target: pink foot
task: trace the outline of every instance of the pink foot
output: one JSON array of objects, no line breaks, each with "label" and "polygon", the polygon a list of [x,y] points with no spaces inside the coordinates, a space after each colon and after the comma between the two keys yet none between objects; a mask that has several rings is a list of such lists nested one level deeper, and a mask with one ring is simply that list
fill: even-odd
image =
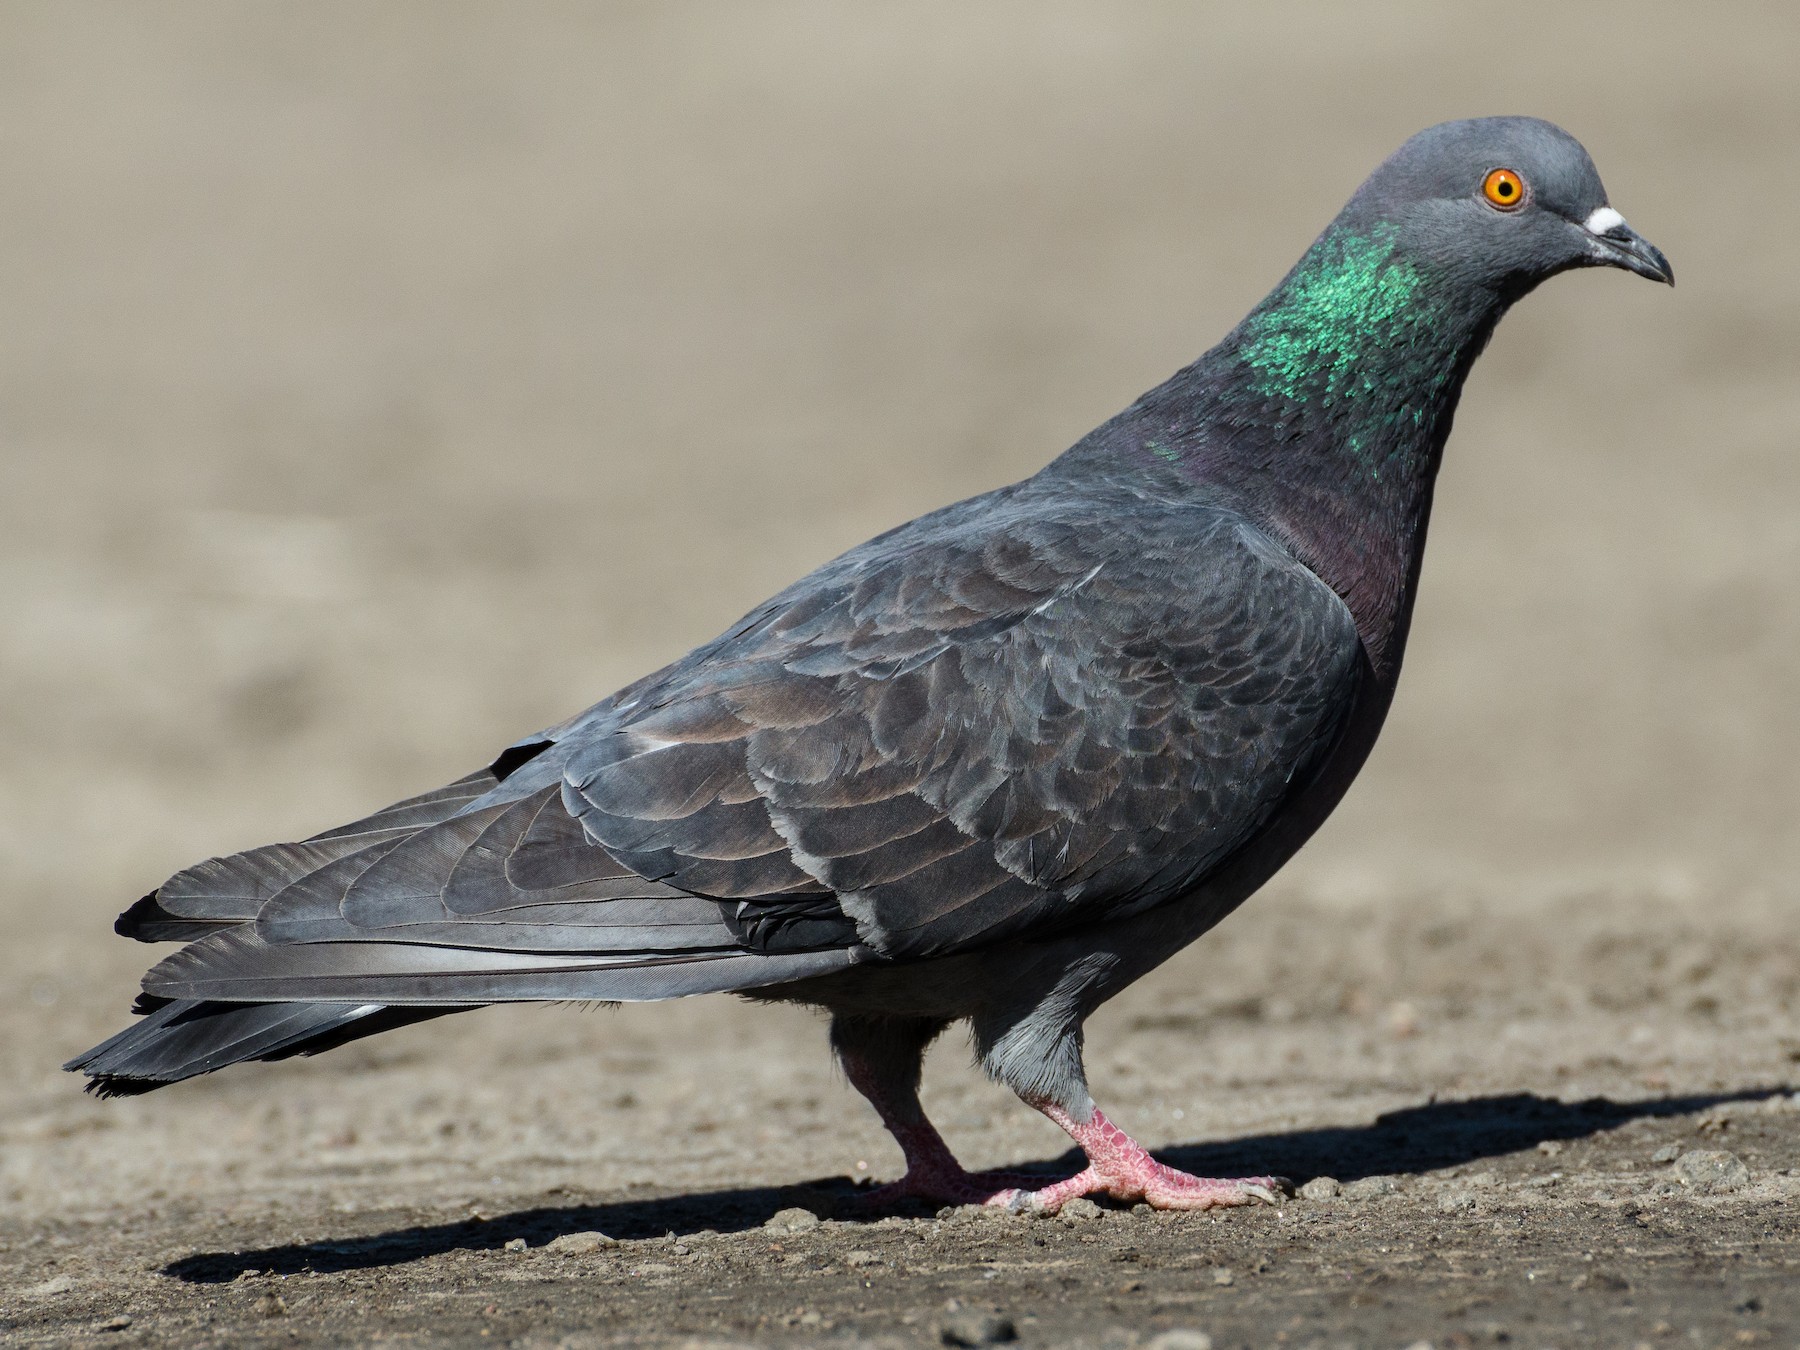
[{"label": "pink foot", "polygon": [[1025,1173],[996,1171],[969,1173],[957,1161],[928,1122],[916,1125],[891,1127],[907,1156],[909,1166],[903,1178],[855,1195],[852,1202],[858,1210],[877,1211],[909,1198],[940,1205],[991,1204],[1043,1183],[1043,1177]]},{"label": "pink foot", "polygon": [[1286,1179],[1268,1176],[1233,1179],[1200,1178],[1158,1163],[1144,1148],[1111,1123],[1097,1107],[1088,1122],[1078,1122],[1054,1104],[1038,1108],[1068,1132],[1088,1156],[1091,1166],[1075,1176],[1035,1190],[1023,1189],[981,1201],[1019,1210],[1054,1212],[1072,1198],[1100,1192],[1122,1200],[1144,1201],[1156,1209],[1191,1210],[1239,1206],[1260,1202],[1273,1204],[1292,1190]]}]

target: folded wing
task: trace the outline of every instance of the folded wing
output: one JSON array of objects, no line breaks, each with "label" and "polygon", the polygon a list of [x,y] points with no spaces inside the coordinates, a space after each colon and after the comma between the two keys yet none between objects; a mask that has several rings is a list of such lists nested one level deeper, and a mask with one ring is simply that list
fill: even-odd
[{"label": "folded wing", "polygon": [[732,898],[831,891],[871,952],[887,958],[921,957],[1135,911],[1179,895],[1254,834],[1327,752],[1355,695],[1361,648],[1348,609],[1312,574],[1229,511],[1132,503],[1129,512],[1023,512],[1003,530],[946,528],[908,548],[848,555],[723,646],[703,651],[564,737],[564,800],[590,836],[635,872],[698,893]]},{"label": "folded wing", "polygon": [[[645,999],[783,983],[868,961],[917,959],[1132,913],[1182,894],[1253,836],[1323,760],[1353,702],[1363,658],[1349,610],[1312,574],[1231,511],[1189,503],[1040,499],[1008,490],[922,519],[830,563],[713,642],[567,722],[509,748],[488,768],[323,835],[206,862],[182,872],[120,917],[121,933],[188,943],[145,976],[147,1020],[74,1064],[120,1084],[203,1071],[234,1059],[301,1053],[388,1025],[399,1011],[545,999]],[[226,1005],[307,1004],[308,1012],[220,1011]]]}]

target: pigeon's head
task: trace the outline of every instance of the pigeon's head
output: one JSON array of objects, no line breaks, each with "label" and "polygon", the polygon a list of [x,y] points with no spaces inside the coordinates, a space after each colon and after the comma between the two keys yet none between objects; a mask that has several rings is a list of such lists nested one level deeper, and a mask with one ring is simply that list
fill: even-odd
[{"label": "pigeon's head", "polygon": [[1610,203],[1593,161],[1579,142],[1555,125],[1532,117],[1495,117],[1443,123],[1413,136],[1364,183],[1344,212],[1347,219],[1393,227],[1408,255],[1514,299],[1553,274],[1579,267],[1614,266],[1672,285],[1673,272],[1663,253],[1630,228]]}]

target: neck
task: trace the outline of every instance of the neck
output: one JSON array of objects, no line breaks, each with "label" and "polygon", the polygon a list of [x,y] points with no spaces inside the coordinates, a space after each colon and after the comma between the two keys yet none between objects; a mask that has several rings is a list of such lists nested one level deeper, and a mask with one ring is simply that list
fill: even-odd
[{"label": "neck", "polygon": [[1218,492],[1283,543],[1348,603],[1375,668],[1390,677],[1397,669],[1409,621],[1435,474],[1464,380],[1510,298],[1427,269],[1400,254],[1390,225],[1362,229],[1340,222],[1327,231],[1279,286],[1222,343],[1095,434],[1096,448]]}]

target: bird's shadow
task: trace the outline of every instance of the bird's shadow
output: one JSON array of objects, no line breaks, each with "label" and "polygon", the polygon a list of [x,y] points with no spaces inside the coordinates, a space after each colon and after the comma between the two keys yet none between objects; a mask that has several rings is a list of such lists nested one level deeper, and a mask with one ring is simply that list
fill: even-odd
[{"label": "bird's shadow", "polygon": [[[1684,1116],[1729,1102],[1761,1100],[1793,1090],[1785,1086],[1618,1102],[1601,1096],[1572,1104],[1525,1093],[1426,1104],[1386,1113],[1369,1125],[1315,1128],[1158,1149],[1161,1160],[1200,1176],[1275,1172],[1300,1182],[1326,1174],[1345,1182],[1372,1175],[1418,1174],[1504,1155],[1545,1142],[1579,1139],[1639,1119]],[[164,1267],[165,1274],[189,1283],[218,1284],[255,1272],[279,1275],[352,1271],[393,1266],[449,1252],[494,1250],[517,1238],[535,1247],[564,1234],[599,1231],[621,1241],[709,1231],[738,1232],[759,1227],[779,1210],[798,1205],[823,1211],[854,1194],[857,1184],[844,1176],[795,1186],[738,1188],[634,1201],[533,1208],[485,1219],[409,1227],[363,1237],[189,1255]],[[1057,1158],[1025,1164],[1021,1170],[1044,1173],[1047,1180],[1072,1173],[1084,1160],[1072,1149]]]}]

